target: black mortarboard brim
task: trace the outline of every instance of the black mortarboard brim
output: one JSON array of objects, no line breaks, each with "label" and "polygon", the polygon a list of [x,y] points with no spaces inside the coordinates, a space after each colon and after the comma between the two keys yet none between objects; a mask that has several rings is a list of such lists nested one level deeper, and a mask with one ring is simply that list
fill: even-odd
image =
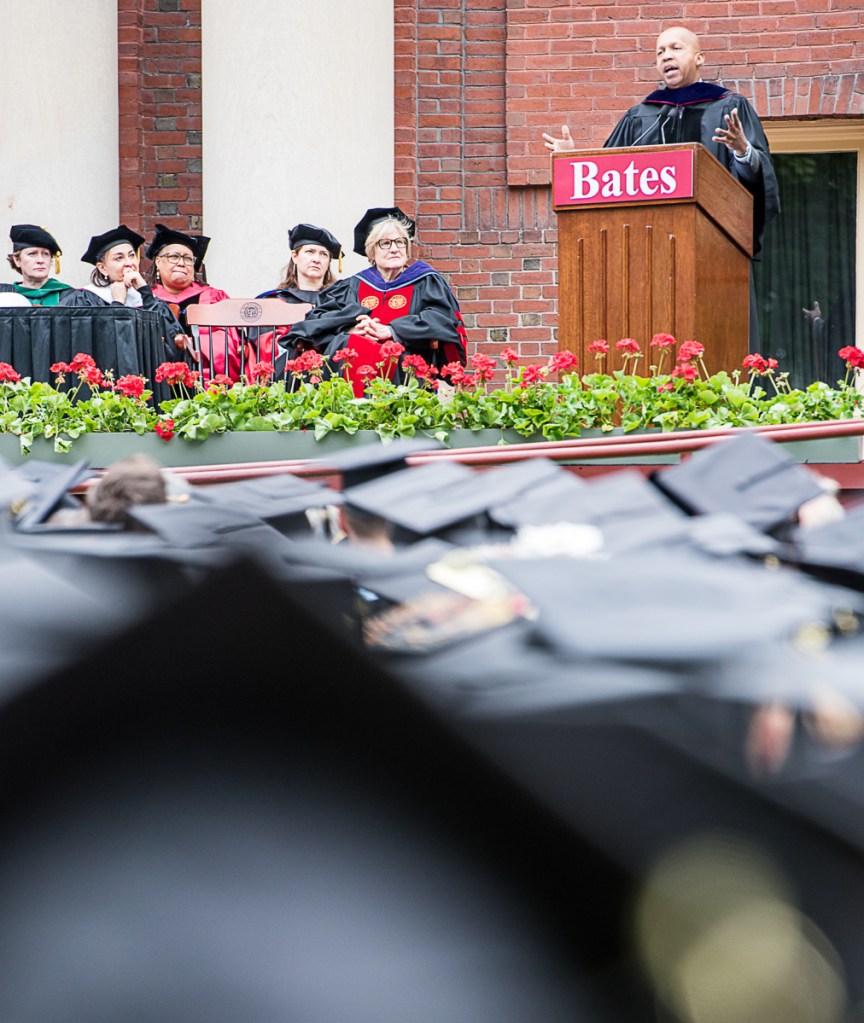
[{"label": "black mortarboard brim", "polygon": [[309,509],[323,508],[329,505],[338,505],[342,503],[342,495],[327,486],[288,474],[279,475],[197,488],[195,495],[196,500],[247,513],[257,517],[282,532],[293,532],[299,527],[309,528],[305,513]]},{"label": "black mortarboard brim", "polygon": [[533,488],[489,509],[489,517],[498,524],[514,528],[523,525],[534,525],[549,524],[566,521],[575,521],[573,508],[579,508],[580,498],[588,484],[572,473],[564,471],[539,483]]},{"label": "black mortarboard brim", "polygon": [[87,249],[81,257],[82,261],[95,265],[100,261],[107,250],[124,242],[128,243],[137,251],[146,240],[139,234],[122,224],[117,227],[100,235],[92,236]]},{"label": "black mortarboard brim", "polygon": [[864,504],[849,509],[843,518],[818,527],[810,528],[799,527],[790,532],[788,545],[780,556],[782,560],[796,563],[822,577],[860,589],[864,588]]},{"label": "black mortarboard brim", "polygon": [[406,468],[406,460],[409,456],[433,450],[441,449],[442,445],[434,439],[419,437],[398,439],[386,444],[371,443],[345,449],[325,458],[326,464],[339,470],[342,478],[342,489],[346,490]]},{"label": "black mortarboard brim", "polygon": [[406,228],[409,238],[414,239],[416,225],[415,221],[407,216],[399,207],[391,207],[387,208],[369,208],[354,229],[354,253],[366,257],[366,241],[369,234],[375,224],[386,219],[397,219]]},{"label": "black mortarboard brim", "polygon": [[655,473],[651,481],[691,514],[726,512],[738,515],[755,527],[768,531],[794,519],[797,509],[805,502],[822,495],[824,491],[815,476],[806,468],[792,461],[779,446],[754,434],[746,433],[733,439],[725,440],[695,454],[687,461]]},{"label": "black mortarboard brim", "polygon": [[346,504],[379,516],[411,532],[421,535],[429,535],[473,517],[527,489],[561,471],[553,462],[539,458],[483,472],[477,472],[454,462],[431,462],[415,468],[410,468],[350,489],[345,495]]},{"label": "black mortarboard brim", "polygon": [[172,503],[133,506],[128,513],[130,518],[177,548],[214,547],[225,551],[227,559],[231,552],[240,550],[272,556],[288,541],[282,534],[265,523],[260,517],[243,510],[192,499],[182,504]]},{"label": "black mortarboard brim", "polygon": [[297,224],[289,230],[289,246],[294,251],[304,244],[320,245],[326,249],[334,259],[339,259],[343,252],[342,245],[334,235],[324,228],[309,224]]},{"label": "black mortarboard brim", "polygon": [[161,224],[156,224],[154,236],[147,248],[145,254],[147,258],[153,260],[163,248],[170,244],[181,244],[190,249],[195,257],[195,271],[200,270],[210,241],[209,237],[201,235],[189,235]]},{"label": "black mortarboard brim", "polygon": [[62,251],[53,236],[43,228],[32,224],[13,225],[10,230],[10,239],[13,244],[13,252],[29,247],[36,247],[48,249],[53,256],[62,255]]},{"label": "black mortarboard brim", "polygon": [[[493,567],[517,586],[539,610],[537,629],[554,648],[576,656],[645,663],[676,664],[733,659],[742,647],[786,639],[802,626],[830,619],[834,602],[829,592],[802,579],[797,584],[794,573],[770,571],[747,562],[722,562],[693,554],[671,555],[665,550],[619,559],[568,563],[560,559],[493,562]],[[620,615],[609,611],[620,606]]]},{"label": "black mortarboard brim", "polygon": [[39,485],[39,489],[31,498],[15,520],[15,528],[22,531],[42,525],[54,511],[63,505],[68,491],[90,475],[89,460],[83,459],[52,476]]},{"label": "black mortarboard brim", "polygon": [[[170,602],[93,656],[58,673],[0,712],[0,768],[16,785],[6,787],[0,858],[0,909],[7,938],[0,949],[4,1009],[10,1016],[37,1015],[41,1023],[101,1023],[122,1014],[148,1020],[182,1018],[190,1023],[261,1023],[305,1007],[308,1018],[376,1023],[457,1018],[515,1023],[539,1017],[548,1023],[598,1019],[584,1004],[582,964],[616,954],[619,915],[629,894],[625,878],[484,759],[409,693],[289,600],[253,565],[238,565],[209,579],[190,597]],[[291,674],[273,670],[273,647],[261,637],[278,637]],[[209,642],[191,645],[216,622],[235,623]],[[98,948],[80,941],[81,931],[111,934]],[[239,626],[254,622],[254,639]]]}]

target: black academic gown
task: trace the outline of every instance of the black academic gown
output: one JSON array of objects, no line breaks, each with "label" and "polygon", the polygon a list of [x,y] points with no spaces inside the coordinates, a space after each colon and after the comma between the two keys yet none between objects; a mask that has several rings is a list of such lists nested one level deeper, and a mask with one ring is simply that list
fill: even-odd
[{"label": "black academic gown", "polygon": [[[185,334],[184,330],[165,302],[155,297],[149,285],[136,289],[141,296],[143,309],[154,311],[159,315],[165,358],[170,361],[181,361],[185,358],[183,350],[177,349],[174,343],[174,337],[179,334]],[[119,303],[109,303],[93,292],[87,289],[76,289],[65,292],[59,301],[61,305],[72,307],[102,307],[112,305],[118,305],[124,308],[129,308]]]},{"label": "black academic gown", "polygon": [[[406,354],[419,354],[430,364],[440,366],[452,361],[464,361],[466,336],[457,301],[445,279],[427,264],[417,261],[392,282],[384,282],[372,267],[326,288],[317,307],[310,311],[303,321],[293,326],[288,336],[288,343],[296,350],[312,347],[328,356],[350,345],[349,332],[361,315],[376,315],[374,307],[360,304],[360,286],[372,287],[380,301],[379,310],[395,292],[411,291],[405,314],[382,320],[390,326],[394,339],[405,347]],[[438,347],[431,346],[437,340]]]},{"label": "black academic gown", "polygon": [[263,292],[256,297],[258,298],[277,298],[290,304],[309,304],[316,306],[319,304],[322,293],[321,291],[313,291],[297,288],[277,288]]},{"label": "black academic gown", "polygon": [[[713,84],[700,82],[680,90],[660,89],[626,112],[605,143],[605,147],[624,147],[699,142],[729,170],[754,196],[753,223],[754,259],[759,256],[764,228],[779,211],[778,187],[767,140],[757,114],[743,96]],[[758,156],[758,168],[754,173],[723,144],[711,140],[717,129],[725,126],[725,116],[736,108],[745,134]]]}]

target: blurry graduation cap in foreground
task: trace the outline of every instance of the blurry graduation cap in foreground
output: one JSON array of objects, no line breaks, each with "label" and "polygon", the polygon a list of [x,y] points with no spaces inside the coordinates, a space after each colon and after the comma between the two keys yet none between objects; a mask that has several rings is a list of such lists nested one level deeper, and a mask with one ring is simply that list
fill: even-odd
[{"label": "blurry graduation cap in foreground", "polygon": [[[177,606],[171,600],[88,658],[46,676],[0,706],[0,766],[7,781],[0,802],[0,1017],[36,1023],[155,1023],[178,1018],[190,1023],[271,1023],[275,1019],[396,1023],[467,1019],[483,1023],[620,1019],[600,1011],[621,985],[588,984],[586,973],[619,962],[618,918],[628,891],[627,877],[585,846],[392,680],[307,614],[251,563],[216,572]],[[238,606],[255,622],[258,644],[231,628],[211,631],[208,643],[190,644],[186,636],[205,635],[214,621],[228,621]],[[277,637],[286,654],[277,672],[269,637]]]}]

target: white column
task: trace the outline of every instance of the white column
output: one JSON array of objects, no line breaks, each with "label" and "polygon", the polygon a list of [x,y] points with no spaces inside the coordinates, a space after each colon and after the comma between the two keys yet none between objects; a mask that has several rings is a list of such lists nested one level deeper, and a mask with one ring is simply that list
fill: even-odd
[{"label": "white column", "polygon": [[[54,0],[0,0],[0,61],[5,89],[0,107],[0,252],[10,253],[9,227],[19,223],[34,223],[46,228],[57,240],[64,252],[60,277],[71,285],[85,284],[91,268],[79,260],[91,237],[117,225],[119,197],[118,186],[117,0],[78,0],[74,3],[59,3]],[[19,280],[4,261],[0,281]]]},{"label": "white column", "polygon": [[[288,257],[287,229],[300,221],[331,229],[349,253],[353,246],[351,229],[368,207],[390,205],[393,200],[393,0],[230,0],[203,0],[203,196],[205,233],[212,238],[207,261],[209,282],[240,298],[277,286]],[[369,264],[354,255],[345,266],[346,274]]]}]

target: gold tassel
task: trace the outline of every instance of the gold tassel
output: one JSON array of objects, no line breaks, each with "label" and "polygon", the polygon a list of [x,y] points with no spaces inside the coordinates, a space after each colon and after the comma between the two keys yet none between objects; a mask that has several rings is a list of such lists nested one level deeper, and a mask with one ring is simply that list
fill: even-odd
[{"label": "gold tassel", "polygon": [[338,259],[338,272],[341,277],[343,270],[343,252],[340,248]]},{"label": "gold tassel", "polygon": [[56,276],[59,276],[60,272],[60,257],[61,253],[58,249],[54,256],[54,271]]}]

